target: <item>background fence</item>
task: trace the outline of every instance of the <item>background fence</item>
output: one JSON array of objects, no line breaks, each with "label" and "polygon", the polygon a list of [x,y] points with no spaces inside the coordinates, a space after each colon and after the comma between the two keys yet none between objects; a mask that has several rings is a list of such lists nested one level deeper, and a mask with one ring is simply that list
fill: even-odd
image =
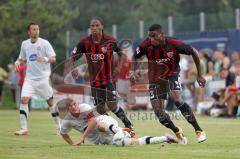
[{"label": "background fence", "polygon": [[[120,25],[116,25],[114,24],[110,27],[105,26],[104,29],[105,32],[114,36],[120,39],[130,39],[134,40],[139,39],[143,39],[146,35],[148,28],[151,24],[158,23],[162,25],[164,29],[166,35],[171,36],[175,36],[184,40],[187,40],[203,38],[211,38],[212,35],[214,37],[212,38],[221,37],[225,38],[224,45],[225,43],[225,49],[230,52],[234,50],[240,50],[235,40],[240,40],[240,35],[238,31],[240,28],[240,13],[239,9],[236,9],[235,12],[231,12],[225,13],[222,12],[213,14],[207,14],[202,12],[197,15],[185,16],[186,17],[178,16],[170,16],[165,19],[157,19],[153,21],[128,21],[127,23]],[[75,46],[81,37],[86,35],[90,33],[89,28],[81,32],[73,31],[66,31],[66,56],[69,52]],[[193,42],[189,41],[192,45],[199,49],[205,48],[209,48],[209,47],[213,50],[217,48],[222,39],[218,39],[213,42],[204,43],[203,41]],[[233,30],[232,32],[228,32],[228,30]],[[208,46],[202,46],[208,43]]]}]

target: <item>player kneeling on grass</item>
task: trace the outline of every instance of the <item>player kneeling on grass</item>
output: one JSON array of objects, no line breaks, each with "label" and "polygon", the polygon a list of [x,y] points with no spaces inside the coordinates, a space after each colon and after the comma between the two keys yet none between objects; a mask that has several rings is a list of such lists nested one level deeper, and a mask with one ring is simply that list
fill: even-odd
[{"label": "player kneeling on grass", "polygon": [[[65,104],[66,102],[66,109],[67,113],[63,119],[60,132],[63,138],[68,144],[73,145],[81,145],[85,139],[89,140],[92,144],[113,144],[113,137],[117,132],[122,131],[126,131],[130,133],[132,131],[128,128],[122,128],[118,126],[118,122],[113,118],[109,116],[105,115],[100,115],[88,104],[79,104],[75,101],[71,99],[66,99]],[[167,135],[159,137],[155,137],[145,136],[137,139],[133,138],[129,138],[129,142],[125,144],[151,144],[167,142],[170,143],[177,143],[176,139],[170,135]],[[68,133],[70,132],[72,128],[82,133],[83,134],[81,139],[75,143],[72,140]]]}]

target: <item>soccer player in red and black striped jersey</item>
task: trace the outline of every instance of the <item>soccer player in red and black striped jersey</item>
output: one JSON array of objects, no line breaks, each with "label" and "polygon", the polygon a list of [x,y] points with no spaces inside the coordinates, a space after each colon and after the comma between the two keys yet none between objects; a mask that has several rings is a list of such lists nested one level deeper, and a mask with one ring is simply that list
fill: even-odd
[{"label": "soccer player in red and black striped jersey", "polygon": [[[90,27],[92,34],[82,38],[74,49],[72,53],[72,57],[74,61],[78,60],[84,53],[87,61],[89,74],[90,78],[90,84],[92,88],[91,91],[94,98],[94,104],[97,108],[97,111],[101,114],[105,114],[106,112],[104,107],[106,102],[111,111],[124,122],[125,127],[129,128],[133,131],[133,126],[126,116],[122,108],[117,106],[116,97],[117,99],[117,93],[115,87],[115,79],[114,81],[115,74],[119,73],[119,71],[125,57],[122,53],[120,48],[118,47],[116,39],[109,35],[103,33],[103,24],[99,18],[93,18],[90,22]],[[113,53],[115,52],[120,56],[120,61],[118,67],[113,68]],[[72,71],[73,76],[78,76],[77,68]]]},{"label": "soccer player in red and black striped jersey", "polygon": [[[198,74],[197,79],[198,84],[202,87],[204,87],[206,82],[201,73],[200,67],[200,63],[198,53],[194,48],[189,45],[185,44],[180,40],[174,39],[175,38],[164,37],[164,33],[161,25],[155,24],[150,27],[148,33],[148,38],[142,42],[135,52],[133,60],[135,61],[145,55],[148,59],[148,67],[149,89],[151,103],[156,114],[159,119],[160,123],[169,128],[175,133],[179,140],[183,144],[187,144],[187,139],[183,135],[181,128],[176,127],[171,120],[169,116],[164,109],[164,101],[167,97],[167,94],[173,98],[176,106],[181,112],[188,122],[194,127],[197,137],[198,142],[202,142],[206,140],[206,136],[205,132],[201,129],[189,105],[182,100],[181,95],[181,85],[178,80],[180,69],[179,63],[180,59],[180,54],[188,55],[192,57],[196,65]],[[136,80],[137,74],[135,70],[132,75],[132,81]],[[136,70],[136,64],[134,64],[132,69]]]}]

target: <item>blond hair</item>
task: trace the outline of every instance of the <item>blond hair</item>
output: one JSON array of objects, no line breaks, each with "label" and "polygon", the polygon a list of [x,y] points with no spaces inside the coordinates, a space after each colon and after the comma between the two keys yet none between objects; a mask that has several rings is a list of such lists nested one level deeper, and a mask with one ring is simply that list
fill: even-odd
[{"label": "blond hair", "polygon": [[68,110],[71,105],[72,102],[74,102],[74,100],[70,98],[66,98],[68,99],[65,99],[65,103],[67,110]]}]

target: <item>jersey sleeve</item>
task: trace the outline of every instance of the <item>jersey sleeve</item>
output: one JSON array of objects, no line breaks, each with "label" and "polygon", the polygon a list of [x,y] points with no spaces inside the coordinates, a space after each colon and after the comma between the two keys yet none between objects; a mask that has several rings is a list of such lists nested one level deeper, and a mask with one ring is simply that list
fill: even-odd
[{"label": "jersey sleeve", "polygon": [[63,120],[61,126],[60,133],[63,134],[67,134],[71,131],[72,127],[72,126],[69,120]]},{"label": "jersey sleeve", "polygon": [[94,114],[94,110],[90,105],[86,104],[81,104],[80,106],[80,110],[83,115],[84,113],[85,118],[88,120],[95,116]]},{"label": "jersey sleeve", "polygon": [[194,50],[194,48],[190,45],[184,44],[186,43],[182,43],[178,45],[177,45],[176,49],[179,54],[191,55]]},{"label": "jersey sleeve", "polygon": [[116,40],[115,38],[111,36],[107,36],[107,41],[102,45],[104,45],[108,48],[106,49],[111,49],[112,50],[119,55],[122,55],[122,51],[118,44],[117,38]]},{"label": "jersey sleeve", "polygon": [[91,111],[87,113],[86,118],[88,120],[89,120],[94,117],[94,115],[93,111]]},{"label": "jersey sleeve", "polygon": [[26,53],[24,49],[24,43],[22,43],[21,46],[20,53],[18,59],[27,60],[26,57]]},{"label": "jersey sleeve", "polygon": [[121,56],[122,55],[122,51],[119,45],[118,46],[118,42],[114,37],[113,42],[115,46],[113,50],[115,52],[119,55]]},{"label": "jersey sleeve", "polygon": [[56,54],[51,44],[47,41],[46,44],[46,55],[47,57],[56,56]]},{"label": "jersey sleeve", "polygon": [[83,54],[85,52],[84,43],[83,42],[79,42],[77,45],[77,47],[76,45],[71,53],[71,56],[74,61],[78,60]]},{"label": "jersey sleeve", "polygon": [[118,46],[116,46],[114,50],[114,53],[115,51],[118,55],[122,55],[122,51],[120,47]]}]

